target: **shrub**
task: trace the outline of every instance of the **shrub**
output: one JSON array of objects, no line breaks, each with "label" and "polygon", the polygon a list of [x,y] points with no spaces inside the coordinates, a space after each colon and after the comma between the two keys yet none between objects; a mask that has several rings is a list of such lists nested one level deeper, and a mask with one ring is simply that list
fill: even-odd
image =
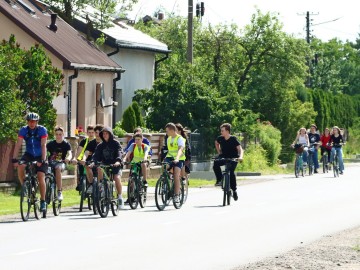
[{"label": "shrub", "polygon": [[267,123],[263,124],[258,123],[255,129],[255,135],[259,138],[261,146],[266,152],[266,157],[268,161],[269,165],[271,165],[271,166],[276,164],[280,155],[281,149],[281,133],[278,129]]},{"label": "shrub", "polygon": [[141,113],[141,110],[139,105],[135,100],[131,105],[133,109],[135,114],[136,121],[136,125],[140,127],[144,127],[145,125],[145,123]]},{"label": "shrub", "polygon": [[127,132],[133,132],[133,131],[135,128],[137,126],[135,113],[131,105],[124,111],[121,127]]},{"label": "shrub", "polygon": [[115,135],[120,138],[123,137],[124,137],[124,136],[126,132],[123,128],[122,130],[121,123],[121,121],[118,121],[115,125],[114,129],[113,130],[114,135]]},{"label": "shrub", "polygon": [[260,171],[264,170],[268,168],[268,163],[266,155],[266,152],[261,146],[253,144],[248,147],[244,153],[243,162],[241,163],[237,166],[237,170],[254,172],[255,171]]}]

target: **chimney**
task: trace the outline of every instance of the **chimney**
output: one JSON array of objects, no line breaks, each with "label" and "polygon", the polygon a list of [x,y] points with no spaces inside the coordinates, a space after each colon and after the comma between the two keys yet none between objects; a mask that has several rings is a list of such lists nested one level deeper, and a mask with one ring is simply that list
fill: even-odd
[{"label": "chimney", "polygon": [[56,24],[57,14],[58,13],[52,13],[50,14],[51,16],[51,24],[47,27],[51,30],[55,32],[56,32],[58,28]]}]

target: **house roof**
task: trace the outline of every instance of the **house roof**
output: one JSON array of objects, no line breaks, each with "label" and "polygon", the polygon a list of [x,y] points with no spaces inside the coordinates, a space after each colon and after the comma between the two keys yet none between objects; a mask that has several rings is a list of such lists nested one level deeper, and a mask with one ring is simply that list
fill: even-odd
[{"label": "house roof", "polygon": [[[116,22],[111,22],[111,27],[99,31],[101,31],[106,35],[114,40],[114,44],[110,44],[115,47],[120,46],[118,47],[126,48],[142,50],[164,53],[169,53],[170,51],[167,45],[148,35],[120,21]],[[86,4],[86,8],[78,13],[75,18],[85,24],[87,23],[86,16],[87,14],[91,20],[98,20],[94,14],[99,13],[92,7]]]},{"label": "house roof", "polygon": [[77,68],[104,71],[108,72],[115,71],[123,71],[123,69],[103,52],[90,42],[84,38],[81,34],[58,16],[56,20],[57,30],[56,32],[49,29],[48,27],[51,23],[51,18],[50,13],[46,10],[41,11],[37,7],[27,0],[0,0],[0,13],[2,13],[19,27],[62,61],[64,69],[73,69]]}]

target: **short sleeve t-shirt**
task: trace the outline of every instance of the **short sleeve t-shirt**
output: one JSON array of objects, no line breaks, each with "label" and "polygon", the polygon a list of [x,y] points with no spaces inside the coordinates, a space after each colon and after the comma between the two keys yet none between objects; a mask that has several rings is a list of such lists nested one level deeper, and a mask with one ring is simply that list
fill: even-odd
[{"label": "short sleeve t-shirt", "polygon": [[71,150],[71,146],[70,143],[64,140],[60,143],[57,143],[55,139],[47,144],[47,151],[50,153],[49,160],[54,160],[58,161],[65,160],[66,156],[68,151]]},{"label": "short sleeve t-shirt", "polygon": [[96,139],[93,139],[93,140],[89,142],[87,146],[86,151],[90,152],[89,153],[87,160],[87,161],[91,160],[92,156],[95,152],[97,145],[101,143],[101,141],[99,142],[96,141]]},{"label": "short sleeve t-shirt", "polygon": [[333,144],[337,145],[345,141],[343,141],[343,137],[340,133],[338,137],[334,136],[336,135],[331,135],[331,139],[330,140]]},{"label": "short sleeve t-shirt", "polygon": [[48,137],[47,130],[44,126],[39,125],[35,128],[30,130],[30,127],[26,126],[23,127],[19,130],[18,137],[24,139],[26,143],[26,153],[27,153],[34,157],[39,157],[42,155],[41,146],[41,140],[42,138],[46,138]]},{"label": "short sleeve t-shirt", "polygon": [[310,144],[313,144],[320,141],[320,135],[318,133],[312,134],[314,133],[308,133],[309,141]]},{"label": "short sleeve t-shirt", "polygon": [[235,158],[239,157],[237,147],[241,144],[235,136],[230,136],[230,137],[227,141],[223,136],[219,136],[216,140],[220,145],[221,151],[221,157],[226,158]]}]

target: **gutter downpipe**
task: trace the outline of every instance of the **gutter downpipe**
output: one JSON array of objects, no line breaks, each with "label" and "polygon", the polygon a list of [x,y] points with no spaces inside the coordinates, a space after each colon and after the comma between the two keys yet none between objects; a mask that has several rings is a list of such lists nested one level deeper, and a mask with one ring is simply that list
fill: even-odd
[{"label": "gutter downpipe", "polygon": [[169,53],[166,53],[166,56],[156,61],[155,61],[154,76],[154,80],[156,80],[157,76],[157,72],[159,63],[165,60],[169,57]]},{"label": "gutter downpipe", "polygon": [[68,89],[68,115],[67,119],[68,123],[68,129],[67,134],[68,132],[68,137],[71,137],[71,113],[72,93],[72,80],[78,77],[78,69],[75,69],[74,74],[69,76],[68,81],[69,82]]},{"label": "gutter downpipe", "polygon": [[[116,74],[117,74],[116,78],[113,79],[113,94],[112,92],[113,97],[113,101],[115,101],[116,91],[116,87],[117,81],[119,81],[121,78],[121,73],[123,73],[126,71],[124,70],[120,71],[117,71]],[[112,128],[115,128],[116,120],[116,108],[117,107],[113,106],[112,117]],[[118,103],[119,101],[116,100]]]}]

